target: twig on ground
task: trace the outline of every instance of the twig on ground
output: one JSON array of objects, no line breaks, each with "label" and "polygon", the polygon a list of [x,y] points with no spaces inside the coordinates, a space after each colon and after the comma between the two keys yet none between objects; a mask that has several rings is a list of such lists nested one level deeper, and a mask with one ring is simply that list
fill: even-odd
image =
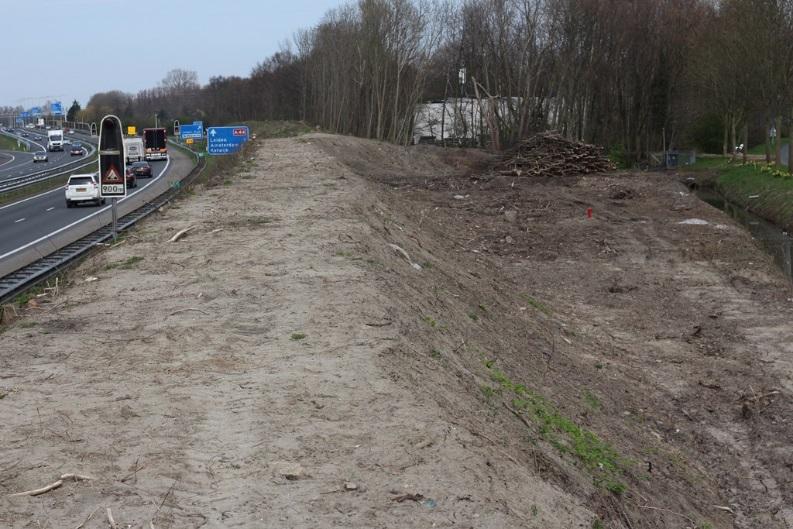
[{"label": "twig on ground", "polygon": [[502,402],[502,403],[506,409],[507,409],[518,418],[523,422],[526,427],[532,429],[533,427],[531,423],[519,412],[510,406],[505,402]]},{"label": "twig on ground", "polygon": [[169,242],[175,242],[177,241],[184,236],[190,231],[195,228],[195,225],[186,228],[179,231],[173,236],[167,241]]},{"label": "twig on ground", "polygon": [[163,506],[165,502],[173,490],[175,486],[178,482],[180,480],[176,479],[175,479],[171,486],[163,497],[162,500],[157,508],[151,517],[152,522],[157,515]]},{"label": "twig on ground", "polygon": [[81,529],[91,520],[94,515],[99,509],[101,507],[96,507],[82,523],[75,527],[75,529]]},{"label": "twig on ground", "polygon": [[64,482],[69,480],[76,481],[91,480],[91,477],[78,474],[62,474],[58,480],[43,487],[18,493],[10,494],[9,497],[32,496],[37,496],[58,488],[62,486]]},{"label": "twig on ground", "polygon": [[735,513],[730,507],[726,506],[713,505],[714,508],[720,510],[725,511],[733,515],[735,515]]},{"label": "twig on ground", "polygon": [[110,525],[111,529],[118,529],[118,526],[113,517],[112,514],[111,508],[107,507],[106,512],[107,518]]},{"label": "twig on ground", "polygon": [[206,315],[210,315],[209,313],[201,309],[195,308],[185,308],[187,309],[182,309],[172,312],[167,316],[171,316],[179,313],[191,311],[195,311],[200,312]]}]

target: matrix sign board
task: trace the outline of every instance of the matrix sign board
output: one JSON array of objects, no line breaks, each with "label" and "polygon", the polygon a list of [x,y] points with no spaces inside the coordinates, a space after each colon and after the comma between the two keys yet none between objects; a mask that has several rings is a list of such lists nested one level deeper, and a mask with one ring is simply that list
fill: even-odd
[{"label": "matrix sign board", "polygon": [[99,137],[99,159],[100,191],[101,197],[126,197],[126,170],[123,140],[123,128],[119,118],[109,114],[103,118],[100,124]]}]

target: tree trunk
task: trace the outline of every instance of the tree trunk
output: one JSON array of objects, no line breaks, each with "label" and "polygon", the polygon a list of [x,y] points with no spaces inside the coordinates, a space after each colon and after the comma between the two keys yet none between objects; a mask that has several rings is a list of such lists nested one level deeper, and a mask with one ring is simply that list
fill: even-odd
[{"label": "tree trunk", "polygon": [[782,161],[781,160],[782,131],[782,118],[778,115],[775,120],[775,128],[776,132],[775,143],[775,162],[776,166],[781,166]]},{"label": "tree trunk", "polygon": [[729,130],[729,117],[725,115],[724,124],[723,147],[723,156],[727,156],[728,152]]},{"label": "tree trunk", "polygon": [[[769,127],[768,123],[765,123],[765,155],[766,163],[769,164],[771,163],[771,155],[770,134]],[[745,144],[745,148],[747,147]]]},{"label": "tree trunk", "polygon": [[744,164],[748,163],[747,162],[748,140],[748,124],[744,124],[742,133],[743,139],[743,148],[742,159]]}]

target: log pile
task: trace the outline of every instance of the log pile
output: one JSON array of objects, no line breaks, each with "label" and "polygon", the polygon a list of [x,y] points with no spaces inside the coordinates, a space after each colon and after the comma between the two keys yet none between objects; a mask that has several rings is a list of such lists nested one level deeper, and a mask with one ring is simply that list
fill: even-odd
[{"label": "log pile", "polygon": [[608,160],[602,148],[597,146],[568,140],[555,133],[541,133],[525,139],[507,153],[501,161],[497,162],[493,169],[498,174],[509,176],[561,177],[611,171],[615,169],[614,165]]}]

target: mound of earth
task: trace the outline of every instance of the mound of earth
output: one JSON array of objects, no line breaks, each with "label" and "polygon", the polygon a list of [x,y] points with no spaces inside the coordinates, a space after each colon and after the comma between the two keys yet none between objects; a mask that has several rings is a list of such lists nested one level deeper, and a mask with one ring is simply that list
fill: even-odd
[{"label": "mound of earth", "polygon": [[[263,142],[241,173],[224,175],[227,185],[198,190],[139,227],[119,245],[87,259],[55,298],[44,298],[0,335],[0,420],[4,425],[0,469],[0,526],[106,527],[108,507],[120,526],[234,527],[721,528],[784,528],[793,523],[792,429],[791,288],[744,231],[664,174],[573,176],[566,187],[488,172],[492,157],[473,151],[404,148],[352,138],[313,134],[298,138]],[[88,476],[37,496],[6,496],[39,488],[70,472]],[[179,242],[166,242],[177,230],[196,226]],[[678,224],[689,217],[707,220],[707,225]]]}]

